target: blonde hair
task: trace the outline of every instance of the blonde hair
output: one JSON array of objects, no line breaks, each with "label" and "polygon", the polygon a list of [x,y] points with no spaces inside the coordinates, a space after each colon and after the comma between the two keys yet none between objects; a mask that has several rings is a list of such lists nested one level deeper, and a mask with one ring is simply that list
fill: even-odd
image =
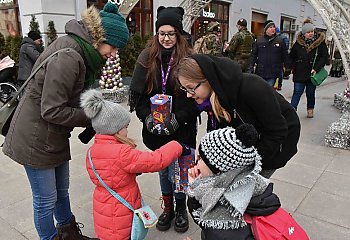
[{"label": "blonde hair", "polygon": [[210,99],[210,101],[212,106],[213,112],[218,121],[221,122],[222,118],[223,119],[227,122],[231,122],[231,116],[227,110],[223,108],[219,102],[219,100],[215,92],[213,90]]},{"label": "blonde hair", "polygon": [[123,136],[117,133],[113,136],[122,143],[127,144],[133,148],[136,148],[137,145],[133,139]]},{"label": "blonde hair", "polygon": [[[175,77],[178,79],[179,76],[183,77],[192,82],[197,83],[203,83],[208,81],[205,76],[202,70],[198,64],[194,59],[190,57],[186,57],[181,60],[176,70],[175,71]],[[218,97],[214,91],[212,89],[211,93],[210,100],[214,114],[216,118],[220,123],[222,119],[228,122],[232,121],[231,120],[231,117],[228,111],[222,107],[219,101]]]}]

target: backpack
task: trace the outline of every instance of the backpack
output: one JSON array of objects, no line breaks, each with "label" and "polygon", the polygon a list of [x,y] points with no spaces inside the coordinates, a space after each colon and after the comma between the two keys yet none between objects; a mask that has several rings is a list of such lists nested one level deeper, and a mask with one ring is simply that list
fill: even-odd
[{"label": "backpack", "polygon": [[282,208],[280,208],[270,215],[264,216],[252,216],[244,213],[244,219],[247,223],[251,225],[251,229],[254,237],[257,240],[310,240],[306,233],[302,228],[295,220],[291,215]]}]

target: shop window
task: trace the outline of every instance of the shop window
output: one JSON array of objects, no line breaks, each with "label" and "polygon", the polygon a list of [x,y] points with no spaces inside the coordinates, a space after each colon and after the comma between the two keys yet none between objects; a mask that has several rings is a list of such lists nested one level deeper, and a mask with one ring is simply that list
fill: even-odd
[{"label": "shop window", "polygon": [[207,34],[207,27],[210,22],[216,21],[220,23],[219,29],[221,32],[222,40],[227,42],[228,38],[228,30],[229,26],[228,24],[229,8],[229,4],[223,2],[213,1],[207,5],[203,10],[200,17],[196,20],[192,27],[191,31],[193,36],[193,39],[196,40],[201,37]]},{"label": "shop window", "polygon": [[20,35],[21,33],[19,18],[19,12],[17,2],[16,0],[11,1],[13,2],[5,3],[1,3],[0,6],[0,32],[5,36],[9,36],[9,35],[13,36]]},{"label": "shop window", "polygon": [[294,41],[295,36],[297,29],[296,25],[295,24],[295,19],[285,17],[281,17],[280,24],[280,29],[281,33],[287,36],[289,40],[289,45],[288,47],[289,49]]}]

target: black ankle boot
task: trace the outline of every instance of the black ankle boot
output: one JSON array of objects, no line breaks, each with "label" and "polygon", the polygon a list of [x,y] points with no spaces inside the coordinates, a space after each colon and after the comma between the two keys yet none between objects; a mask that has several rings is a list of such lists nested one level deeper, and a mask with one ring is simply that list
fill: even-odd
[{"label": "black ankle boot", "polygon": [[71,220],[68,224],[62,225],[57,225],[56,227],[58,231],[58,237],[54,238],[56,239],[65,240],[100,240],[97,238],[90,238],[86,236],[83,235],[80,229],[80,224],[83,226],[82,224],[77,223],[74,216],[72,216]]},{"label": "black ankle boot", "polygon": [[160,231],[164,231],[168,230],[171,226],[171,222],[172,220],[175,216],[174,210],[173,195],[164,195],[163,193],[162,198],[162,199],[164,203],[164,208],[163,213],[159,216],[158,221],[156,225],[156,228]]},{"label": "black ankle boot", "polygon": [[188,230],[189,226],[188,216],[186,204],[186,198],[182,199],[176,199],[176,206],[175,221],[174,228],[176,232],[185,232]]}]

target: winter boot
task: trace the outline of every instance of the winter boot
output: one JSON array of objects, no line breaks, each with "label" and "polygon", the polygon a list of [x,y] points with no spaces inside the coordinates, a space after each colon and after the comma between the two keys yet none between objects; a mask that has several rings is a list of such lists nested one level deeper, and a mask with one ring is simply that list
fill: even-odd
[{"label": "winter boot", "polygon": [[180,232],[182,233],[187,231],[189,227],[189,223],[187,210],[186,203],[186,198],[182,199],[175,199],[176,201],[175,220],[174,228],[176,232]]},{"label": "winter boot", "polygon": [[313,110],[314,109],[307,109],[307,118],[313,118],[314,117]]},{"label": "winter boot", "polygon": [[162,202],[164,202],[164,206],[163,213],[159,216],[158,221],[156,225],[156,228],[160,231],[164,231],[168,230],[171,226],[171,222],[172,220],[175,216],[174,210],[173,195],[167,195],[163,194],[161,200],[162,198]]},{"label": "winter boot", "polygon": [[97,238],[90,238],[82,235],[82,233],[80,229],[80,227],[82,228],[85,226],[81,223],[77,223],[75,219],[74,215],[73,215],[70,222],[67,224],[61,225],[57,225],[56,227],[58,231],[58,235],[60,240],[100,240]]}]

